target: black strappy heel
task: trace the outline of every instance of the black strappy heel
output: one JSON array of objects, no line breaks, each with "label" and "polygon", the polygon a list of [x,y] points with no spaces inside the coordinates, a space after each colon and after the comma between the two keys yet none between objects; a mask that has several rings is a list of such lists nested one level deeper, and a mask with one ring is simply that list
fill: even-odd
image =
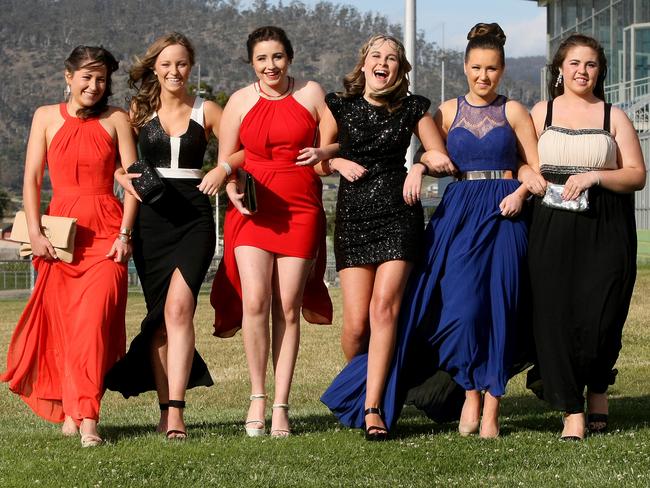
[{"label": "black strappy heel", "polygon": [[[185,440],[187,437],[187,432],[177,429],[172,429],[166,431],[166,438],[169,440]],[[171,407],[171,408],[184,409],[186,405],[185,400],[169,400],[167,405],[167,409]],[[163,409],[165,404],[160,404],[161,410]]]},{"label": "black strappy heel", "polygon": [[[370,426],[366,425],[364,431],[365,429],[365,441],[384,441],[388,439],[388,431],[386,427],[371,425]],[[380,416],[383,421],[383,412],[380,408],[374,407],[369,407],[364,412],[364,417],[370,414],[376,414]]]}]

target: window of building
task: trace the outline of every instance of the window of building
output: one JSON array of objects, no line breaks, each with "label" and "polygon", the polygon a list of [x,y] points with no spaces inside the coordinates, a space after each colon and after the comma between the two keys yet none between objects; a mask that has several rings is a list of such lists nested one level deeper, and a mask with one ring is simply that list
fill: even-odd
[{"label": "window of building", "polygon": [[574,30],[576,26],[577,12],[577,4],[576,0],[561,0],[560,4],[562,20],[562,26],[563,30]]},{"label": "window of building", "polygon": [[584,21],[592,16],[593,0],[578,0],[577,2],[578,22]]}]

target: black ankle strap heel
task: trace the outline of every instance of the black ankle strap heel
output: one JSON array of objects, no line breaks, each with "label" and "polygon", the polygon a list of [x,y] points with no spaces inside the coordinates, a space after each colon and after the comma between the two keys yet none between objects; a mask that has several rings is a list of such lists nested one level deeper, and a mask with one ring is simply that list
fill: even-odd
[{"label": "black ankle strap heel", "polygon": [[[384,441],[388,439],[388,431],[386,427],[374,425],[368,426],[366,423],[365,430],[365,439],[368,441]],[[384,417],[382,409],[377,407],[368,407],[364,412],[364,416],[375,414],[379,415],[383,422]]]}]

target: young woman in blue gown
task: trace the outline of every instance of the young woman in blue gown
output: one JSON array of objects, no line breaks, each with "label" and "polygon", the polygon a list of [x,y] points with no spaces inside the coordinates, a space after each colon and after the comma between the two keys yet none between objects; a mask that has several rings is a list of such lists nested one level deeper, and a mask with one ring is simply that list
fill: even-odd
[{"label": "young woman in blue gown", "polygon": [[[482,391],[486,395],[480,432],[482,437],[497,437],[499,430],[498,417],[499,403],[512,369],[519,298],[524,282],[521,276],[525,263],[527,243],[527,225],[520,213],[529,191],[542,194],[544,181],[525,163],[536,159],[536,140],[533,125],[526,109],[520,104],[497,94],[496,90],[504,69],[504,33],[497,24],[477,24],[469,33],[464,66],[469,88],[467,95],[443,102],[434,119],[446,140],[448,153],[455,166],[452,170],[433,161],[427,163],[437,174],[455,174],[460,180],[449,185],[425,232],[425,257],[412,272],[402,304],[396,352],[388,375],[383,398],[384,417],[388,428],[397,420],[407,391],[418,368],[438,368],[449,373],[466,392],[459,428],[462,435],[478,432],[481,417]],[[344,424],[359,427],[365,389],[363,377],[368,357],[357,357],[343,370],[323,396],[323,400]],[[513,179],[515,172],[525,185]]]}]

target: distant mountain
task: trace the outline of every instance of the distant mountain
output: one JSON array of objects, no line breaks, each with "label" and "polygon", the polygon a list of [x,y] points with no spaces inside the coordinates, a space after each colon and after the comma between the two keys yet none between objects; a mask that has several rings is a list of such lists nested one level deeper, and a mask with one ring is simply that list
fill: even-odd
[{"label": "distant mountain", "polygon": [[[105,45],[120,61],[121,69],[114,77],[113,104],[125,106],[129,94],[126,85],[126,72],[134,55],[141,54],[156,37],[173,30],[185,33],[195,44],[202,81],[212,86],[214,90],[229,93],[252,81],[254,74],[244,61],[246,36],[256,26],[272,24],[284,27],[294,45],[296,56],[291,70],[294,76],[318,80],[328,92],[339,89],[341,77],[355,65],[360,45],[372,34],[383,32],[402,37],[400,25],[392,25],[381,15],[361,12],[352,6],[321,2],[312,8],[297,1],[272,7],[266,0],[256,0],[251,8],[244,8],[238,0],[2,0],[0,7],[3,21],[0,25],[0,49],[3,59],[3,78],[0,84],[0,185],[15,191],[21,187],[25,146],[32,114],[36,106],[61,100],[63,93],[63,61],[75,45]],[[544,57],[507,60],[508,68],[502,91],[530,105],[539,98],[539,71],[544,62]],[[418,75],[416,91],[432,99],[434,108],[440,100],[440,61],[442,53],[436,44],[426,42],[421,33],[418,38]],[[464,93],[466,89],[462,68],[462,53],[445,50],[446,66],[445,95],[450,98]],[[191,82],[196,83],[199,71],[196,65]]]}]

